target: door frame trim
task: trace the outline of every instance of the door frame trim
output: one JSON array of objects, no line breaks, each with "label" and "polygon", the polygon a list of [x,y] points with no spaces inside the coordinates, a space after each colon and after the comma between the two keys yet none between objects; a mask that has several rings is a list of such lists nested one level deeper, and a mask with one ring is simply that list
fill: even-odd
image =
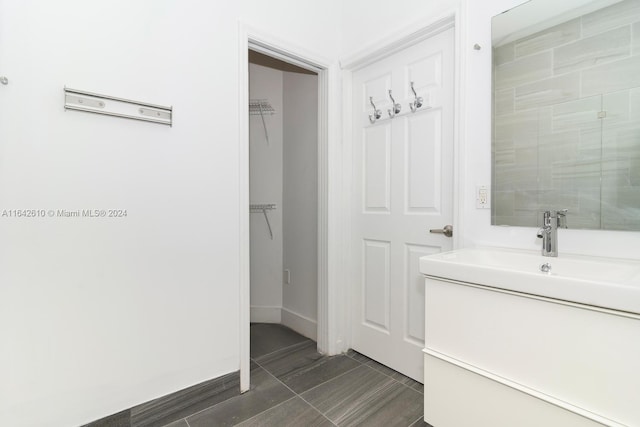
[{"label": "door frame trim", "polygon": [[[352,95],[352,85],[353,73],[362,68],[449,29],[454,27],[454,113],[453,196],[453,218],[454,232],[452,245],[454,250],[463,246],[464,215],[464,192],[462,186],[464,179],[464,152],[465,100],[464,96],[465,90],[464,65],[467,57],[463,47],[466,35],[464,21],[467,17],[465,2],[460,6],[453,8],[437,17],[425,17],[416,25],[405,27],[393,36],[373,41],[364,49],[341,59],[343,91],[343,123],[342,132],[344,161],[342,171],[342,180],[347,188],[352,184],[352,138],[353,132]],[[344,206],[347,223],[344,227],[348,230],[343,238],[345,262],[348,267],[345,271],[349,278],[349,286],[346,300],[351,303],[354,267],[351,251],[351,201],[347,199]],[[349,348],[352,340],[352,326],[351,309],[345,313],[347,329],[344,333],[348,338],[347,348]]]},{"label": "door frame trim", "polygon": [[239,121],[238,137],[239,145],[239,329],[240,392],[248,391],[250,387],[250,244],[249,207],[249,79],[248,52],[249,48],[318,72],[318,270],[318,305],[317,309],[318,349],[321,353],[336,354],[345,350],[341,344],[344,340],[341,336],[342,327],[336,324],[337,313],[344,309],[341,304],[330,304],[330,296],[335,295],[334,289],[340,289],[345,276],[341,273],[342,257],[340,225],[343,221],[340,205],[342,187],[340,183],[341,160],[340,155],[340,118],[341,112],[339,84],[339,65],[301,47],[279,39],[266,32],[239,21],[238,65],[239,79],[238,107]]},{"label": "door frame trim", "polygon": [[343,68],[352,72],[372,64],[429,38],[455,26],[455,15],[448,14],[437,19],[426,26],[415,29],[405,29],[404,34],[392,39],[385,39],[386,43],[381,46],[377,43],[375,48],[367,48],[345,58],[341,61]]}]

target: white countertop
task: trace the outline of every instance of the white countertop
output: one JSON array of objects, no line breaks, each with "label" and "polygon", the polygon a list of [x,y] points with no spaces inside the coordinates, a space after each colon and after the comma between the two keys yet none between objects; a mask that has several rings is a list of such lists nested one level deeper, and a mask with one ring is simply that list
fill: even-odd
[{"label": "white countertop", "polygon": [[[426,256],[420,259],[420,272],[428,276],[488,286],[616,310],[640,314],[640,261],[620,259],[561,254],[557,257],[543,257],[539,251],[533,251],[487,247],[485,248],[468,248]],[[547,273],[541,271],[540,266],[546,263],[551,264],[551,271]]]}]

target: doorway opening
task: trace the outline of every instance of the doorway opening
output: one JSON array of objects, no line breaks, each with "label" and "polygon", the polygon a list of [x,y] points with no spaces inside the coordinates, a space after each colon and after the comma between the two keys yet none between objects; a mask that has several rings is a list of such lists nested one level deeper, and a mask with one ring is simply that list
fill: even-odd
[{"label": "doorway opening", "polygon": [[249,50],[249,166],[250,226],[250,323],[272,323],[281,324],[313,340],[317,340],[317,294],[318,166],[318,76],[316,72],[294,65],[253,50]]},{"label": "doorway opening", "polygon": [[285,51],[247,36],[241,64],[242,75],[246,78],[241,95],[240,206],[241,241],[240,322],[240,375],[242,392],[249,389],[251,351],[250,346],[251,323],[281,324],[318,342],[318,349],[322,352],[327,333],[327,273],[327,152],[328,140],[327,123],[328,75],[327,70],[289,51]]}]

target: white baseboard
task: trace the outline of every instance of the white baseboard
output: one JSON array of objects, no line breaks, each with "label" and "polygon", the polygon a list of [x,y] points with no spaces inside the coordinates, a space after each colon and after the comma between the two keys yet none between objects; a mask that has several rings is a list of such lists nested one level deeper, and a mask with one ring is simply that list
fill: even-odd
[{"label": "white baseboard", "polygon": [[281,307],[261,306],[250,306],[250,322],[255,323],[281,323],[282,321]]},{"label": "white baseboard", "polygon": [[317,342],[317,321],[289,310],[283,307],[281,311],[281,324],[288,327],[304,336]]}]

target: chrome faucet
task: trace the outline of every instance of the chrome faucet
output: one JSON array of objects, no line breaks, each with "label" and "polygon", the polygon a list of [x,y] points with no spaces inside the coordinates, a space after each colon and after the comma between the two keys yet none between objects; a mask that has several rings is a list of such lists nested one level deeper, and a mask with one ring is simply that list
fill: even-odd
[{"label": "chrome faucet", "polygon": [[558,257],[557,232],[557,228],[567,228],[566,221],[567,208],[559,211],[551,210],[543,212],[543,225],[538,232],[537,237],[543,239],[542,250],[542,255],[550,257]]}]

